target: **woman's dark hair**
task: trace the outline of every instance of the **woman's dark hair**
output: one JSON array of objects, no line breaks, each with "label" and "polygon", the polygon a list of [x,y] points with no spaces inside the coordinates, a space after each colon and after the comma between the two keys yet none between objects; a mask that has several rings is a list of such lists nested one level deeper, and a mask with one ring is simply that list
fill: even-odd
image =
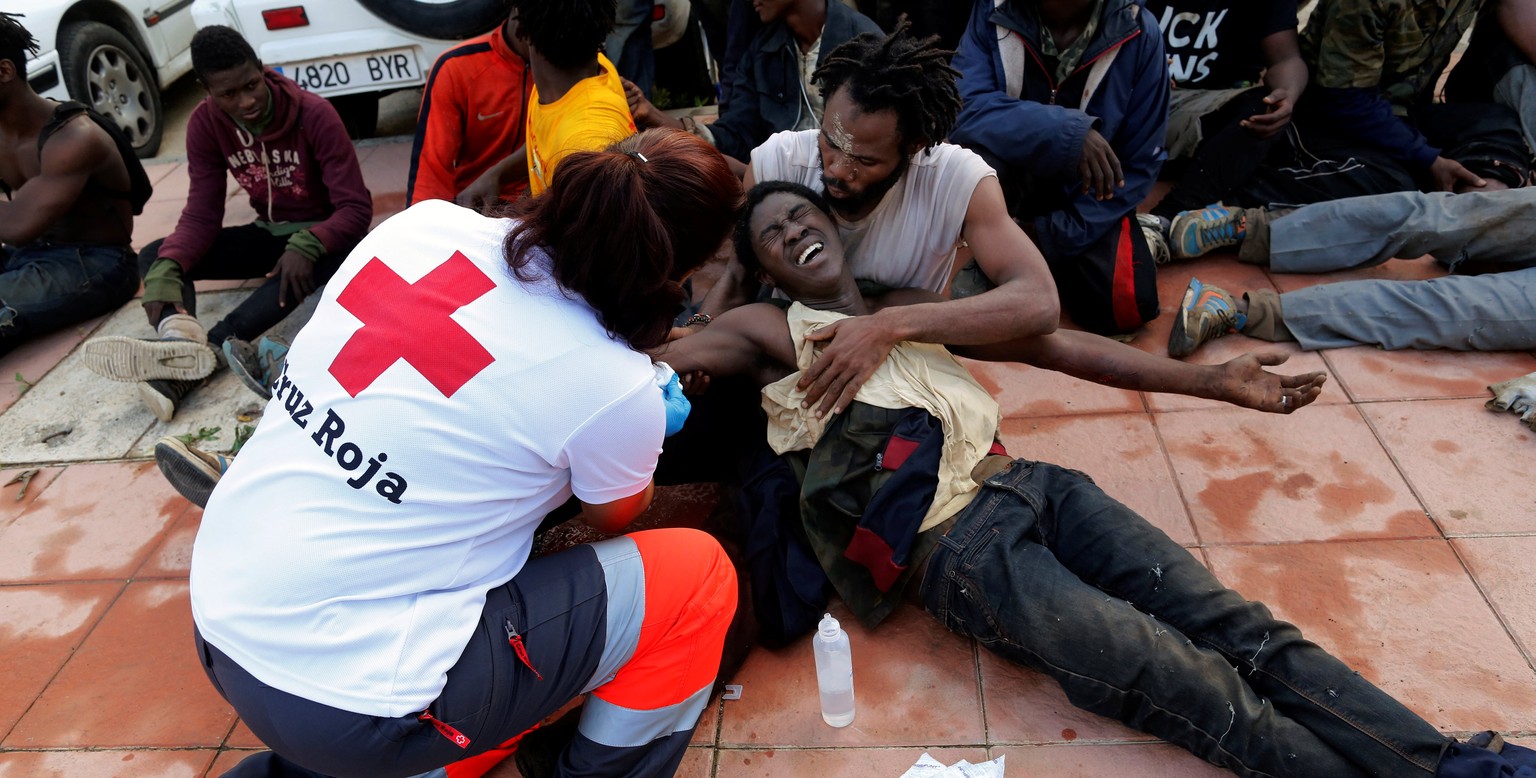
[{"label": "woman's dark hair", "polygon": [[892,109],[896,111],[903,142],[916,144],[920,149],[930,147],[947,138],[955,123],[961,106],[956,79],[961,74],[948,63],[954,52],[936,47],[938,36],[916,39],[909,34],[910,24],[903,14],[894,32],[884,37],[874,33],[863,33],[832,50],[812,75],[827,99],[845,85],[853,102],[866,113]]},{"label": "woman's dark hair", "polygon": [[508,234],[503,249],[508,262],[522,281],[533,281],[539,273],[528,268],[536,245],[550,253],[553,275],[565,289],[580,294],[596,310],[606,330],[639,351],[663,344],[684,296],[681,280],[719,249],[733,223],[742,198],[740,184],[720,154],[706,142],[681,130],[651,129],[615,143],[605,151],[575,152],[560,162],[550,186],[542,195],[518,202],[509,213],[521,220]]},{"label": "woman's dark hair", "polygon": [[567,70],[579,68],[593,61],[616,23],[616,0],[512,0],[511,6],[518,11],[517,37],[526,41],[556,68]]},{"label": "woman's dark hair", "polygon": [[212,25],[200,29],[195,33],[190,44],[190,51],[193,69],[200,81],[206,83],[208,75],[234,69],[248,63],[260,66],[260,61],[253,49],[240,33],[230,27],[219,25]]},{"label": "woman's dark hair", "polygon": [[829,217],[833,217],[830,206],[823,195],[797,182],[780,180],[759,182],[747,192],[746,201],[736,222],[733,234],[733,244],[737,260],[747,272],[749,278],[753,276],[761,269],[761,264],[757,257],[750,222],[753,214],[759,205],[770,196],[777,193],[787,193],[804,198]]},{"label": "woman's dark hair", "polygon": [[19,22],[20,14],[0,12],[0,58],[12,61],[22,81],[26,81],[26,65],[28,54],[35,54],[38,48],[38,42]]}]

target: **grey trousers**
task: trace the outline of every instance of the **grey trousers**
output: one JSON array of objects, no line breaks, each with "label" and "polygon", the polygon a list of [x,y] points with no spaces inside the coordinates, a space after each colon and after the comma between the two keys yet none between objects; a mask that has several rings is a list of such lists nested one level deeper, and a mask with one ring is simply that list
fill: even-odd
[{"label": "grey trousers", "polygon": [[1493,93],[1495,102],[1515,110],[1519,116],[1521,125],[1528,144],[1532,149],[1536,149],[1536,66],[1527,64],[1511,68],[1497,83]]},{"label": "grey trousers", "polygon": [[1313,273],[1374,266],[1395,257],[1434,256],[1452,269],[1465,260],[1508,267],[1510,271],[1476,276],[1455,275],[1422,281],[1361,280],[1318,285],[1280,295],[1284,322],[1304,349],[1313,350],[1369,344],[1391,349],[1510,350],[1536,348],[1536,187],[1494,192],[1464,194],[1405,192],[1346,199],[1307,206],[1271,222],[1270,268],[1278,272]]}]

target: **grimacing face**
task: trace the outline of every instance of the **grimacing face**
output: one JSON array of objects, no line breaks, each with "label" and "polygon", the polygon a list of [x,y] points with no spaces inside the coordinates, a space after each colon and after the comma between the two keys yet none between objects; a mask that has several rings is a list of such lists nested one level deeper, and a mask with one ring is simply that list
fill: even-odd
[{"label": "grimacing face", "polygon": [[836,290],[845,272],[843,247],[834,222],[829,216],[804,197],[788,192],[774,192],[754,208],[749,221],[754,253],[761,266],[761,280],[779,288],[792,299],[823,296]]},{"label": "grimacing face", "polygon": [[258,65],[252,62],[247,62],[237,67],[205,74],[204,86],[217,107],[236,120],[249,124],[259,121],[266,111],[270,98],[270,90]]}]

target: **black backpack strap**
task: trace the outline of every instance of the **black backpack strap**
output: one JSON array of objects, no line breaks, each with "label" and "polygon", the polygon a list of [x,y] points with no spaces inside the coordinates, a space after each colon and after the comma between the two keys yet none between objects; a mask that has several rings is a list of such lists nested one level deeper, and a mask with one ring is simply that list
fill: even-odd
[{"label": "black backpack strap", "polygon": [[129,181],[129,190],[125,192],[98,185],[91,186],[94,191],[107,196],[128,200],[134,215],[141,215],[145,203],[152,197],[153,187],[146,171],[120,127],[85,105],[75,101],[66,101],[58,104],[51,119],[46,123],[39,133],[37,146],[39,158],[48,139],[67,122],[84,113],[111,137],[125,166]]}]

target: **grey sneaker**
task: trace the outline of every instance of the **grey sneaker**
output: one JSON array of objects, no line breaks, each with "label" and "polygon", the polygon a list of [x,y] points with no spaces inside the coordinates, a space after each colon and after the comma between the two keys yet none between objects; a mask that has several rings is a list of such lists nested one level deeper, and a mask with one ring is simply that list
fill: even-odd
[{"label": "grey sneaker", "polygon": [[1154,259],[1155,265],[1161,266],[1170,263],[1172,258],[1167,238],[1164,233],[1161,220],[1153,214],[1138,214],[1136,218]]},{"label": "grey sneaker", "polygon": [[233,372],[247,388],[267,400],[271,399],[273,382],[281,374],[289,345],[281,339],[263,336],[256,345],[236,338],[226,339],[222,346],[225,359]]},{"label": "grey sneaker", "polygon": [[231,459],[196,449],[177,438],[168,436],[160,439],[154,449],[155,460],[165,478],[186,499],[200,507],[205,507],[211,492],[229,466]]},{"label": "grey sneaker", "polygon": [[141,399],[160,421],[165,422],[171,421],[179,404],[189,392],[201,385],[203,381],[200,379],[188,381],[154,380],[138,383],[138,389]]},{"label": "grey sneaker", "polygon": [[187,381],[206,378],[217,367],[217,354],[204,343],[189,340],[171,339],[158,340],[133,338],[122,336],[104,336],[87,341],[82,348],[83,359],[86,366],[99,375],[115,381],[134,382],[161,380]]}]

